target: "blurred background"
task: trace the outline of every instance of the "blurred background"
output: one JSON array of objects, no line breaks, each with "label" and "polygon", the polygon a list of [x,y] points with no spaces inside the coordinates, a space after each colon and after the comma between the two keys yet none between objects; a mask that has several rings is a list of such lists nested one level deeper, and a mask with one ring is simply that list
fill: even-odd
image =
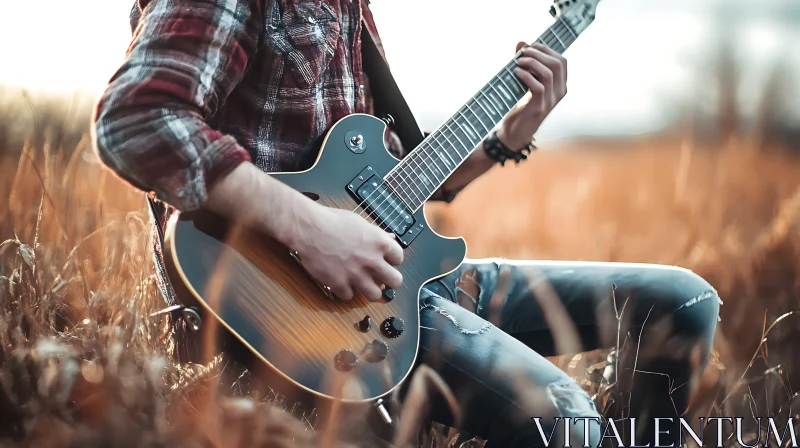
[{"label": "blurred background", "polygon": [[[566,53],[569,64],[569,93],[536,134],[540,150],[525,163],[492,171],[467,188],[452,205],[430,204],[426,213],[439,234],[466,237],[469,257],[491,257],[671,263],[691,268],[714,284],[723,300],[714,360],[704,376],[695,411],[701,414],[791,416],[796,384],[800,384],[800,359],[794,348],[800,329],[800,177],[800,2],[795,0],[601,0],[595,22]],[[94,102],[124,57],[130,38],[128,16],[133,0],[83,0],[79,3],[44,0],[4,3],[0,23],[0,240],[9,240],[0,247],[0,288],[6,309],[36,310],[41,335],[74,330],[89,311],[110,325],[128,321],[132,345],[143,354],[166,351],[157,337],[143,337],[135,317],[119,317],[120,310],[136,315],[158,306],[147,267],[146,213],[142,196],[99,167],[88,140],[89,118]],[[371,5],[393,73],[423,128],[432,129],[447,118],[513,55],[516,42],[534,40],[552,21],[545,0],[496,0],[490,3],[456,0],[372,0]],[[577,377],[584,377],[594,361],[554,360]],[[26,272],[36,271],[23,286]]]}]

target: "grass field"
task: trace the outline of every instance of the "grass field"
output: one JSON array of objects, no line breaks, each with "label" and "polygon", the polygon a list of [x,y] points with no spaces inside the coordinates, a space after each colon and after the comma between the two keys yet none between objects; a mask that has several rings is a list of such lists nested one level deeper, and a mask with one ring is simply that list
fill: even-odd
[{"label": "grass field", "polygon": [[[148,216],[141,195],[101,168],[86,137],[90,101],[21,100],[16,92],[5,92],[0,120],[0,367],[0,443],[23,446],[334,446],[336,432],[309,430],[303,416],[284,411],[289,405],[261,397],[222,399],[226,386],[215,386],[223,364],[191,368],[174,365],[171,358],[173,348],[162,321],[147,316],[161,307],[153,282],[147,235]],[[800,360],[795,345],[800,329],[800,227],[800,161],[783,148],[757,145],[735,137],[724,143],[701,143],[678,132],[624,139],[581,139],[543,148],[525,164],[491,172],[461,194],[451,206],[429,205],[428,216],[439,233],[467,238],[470,257],[603,260],[674,264],[690,268],[712,282],[723,300],[713,360],[703,378],[694,409],[695,415],[794,416],[793,403],[800,380]],[[552,359],[595,393],[598,387],[594,367],[601,355]],[[445,437],[418,428],[408,417],[395,446],[448,446]],[[420,397],[413,397],[403,415],[414,415]],[[234,396],[250,396],[241,381]]]}]

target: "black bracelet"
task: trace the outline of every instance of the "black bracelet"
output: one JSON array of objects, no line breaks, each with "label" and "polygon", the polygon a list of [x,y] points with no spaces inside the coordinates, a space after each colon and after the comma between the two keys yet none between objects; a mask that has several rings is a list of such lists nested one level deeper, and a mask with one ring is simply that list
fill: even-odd
[{"label": "black bracelet", "polygon": [[490,159],[501,164],[503,167],[508,159],[513,159],[517,165],[522,160],[528,159],[527,157],[536,147],[533,142],[533,140],[524,147],[516,151],[509,148],[498,139],[496,131],[492,131],[484,141],[483,148]]}]

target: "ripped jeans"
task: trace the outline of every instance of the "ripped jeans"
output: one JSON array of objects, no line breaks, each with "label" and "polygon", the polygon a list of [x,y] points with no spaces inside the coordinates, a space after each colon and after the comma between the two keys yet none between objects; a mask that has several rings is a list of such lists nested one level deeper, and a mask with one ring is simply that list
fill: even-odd
[{"label": "ripped jeans", "polygon": [[[444,397],[433,397],[429,418],[488,441],[487,447],[565,446],[563,419],[556,425],[554,417],[572,417],[571,446],[600,445],[607,423],[601,416],[587,393],[572,379],[544,357],[601,349],[620,347],[618,367],[612,381],[618,384],[617,400],[623,404],[625,417],[636,417],[636,445],[654,444],[654,417],[677,418],[688,406],[693,382],[708,363],[721,302],[712,286],[691,271],[671,266],[620,263],[486,260],[467,260],[457,270],[424,286],[420,299],[421,341],[419,360],[441,376],[454,393],[461,415],[457,422]],[[676,439],[663,432],[671,426],[660,421],[660,445],[668,445]],[[630,428],[618,420],[614,424],[629,445]],[[552,439],[548,445],[542,441],[542,435]]]}]

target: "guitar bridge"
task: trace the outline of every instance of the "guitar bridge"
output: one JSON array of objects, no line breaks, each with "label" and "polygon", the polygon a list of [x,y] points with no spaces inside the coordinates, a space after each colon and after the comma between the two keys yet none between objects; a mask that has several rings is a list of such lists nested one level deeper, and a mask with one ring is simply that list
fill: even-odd
[{"label": "guitar bridge", "polygon": [[417,222],[412,213],[384,181],[382,177],[376,174],[372,167],[368,166],[346,186],[351,196],[358,202],[360,207],[368,212],[369,216],[375,220],[379,226],[394,233],[402,246],[407,247],[424,228],[423,224]]},{"label": "guitar bridge", "polygon": [[300,257],[297,251],[292,250],[289,254],[306,272],[312,279],[318,287],[322,290],[326,297],[332,300],[336,300],[336,296],[332,292],[331,288],[327,286],[323,285],[312,276],[307,270],[304,266]]}]

